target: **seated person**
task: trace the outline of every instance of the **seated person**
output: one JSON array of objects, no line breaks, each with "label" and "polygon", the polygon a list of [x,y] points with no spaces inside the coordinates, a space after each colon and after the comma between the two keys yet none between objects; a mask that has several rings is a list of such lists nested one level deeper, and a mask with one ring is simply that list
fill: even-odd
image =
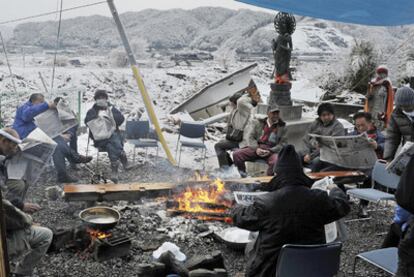
[{"label": "seated person", "polygon": [[227,152],[229,150],[233,150],[239,148],[239,144],[243,137],[243,133],[246,127],[249,120],[251,114],[251,110],[257,105],[258,99],[254,95],[260,95],[256,93],[257,89],[252,81],[247,89],[247,93],[245,94],[238,92],[231,96],[229,100],[232,110],[228,118],[228,129],[231,125],[231,129],[237,131],[240,138],[241,139],[234,137],[234,131],[232,136],[228,131],[225,139],[221,140],[214,145],[215,151],[216,152],[220,168],[225,168],[231,166],[233,162],[230,156]]},{"label": "seated person", "polygon": [[246,276],[275,276],[278,257],[282,246],[286,244],[321,244],[326,243],[324,226],[345,216],[351,210],[346,195],[334,185],[329,194],[319,189],[309,189],[314,182],[303,173],[303,169],[300,158],[293,145],[286,145],[279,153],[279,160],[275,167],[276,176],[268,183],[270,193],[258,196],[251,206],[237,205],[233,208],[231,215],[235,226],[255,232],[259,231],[258,237],[255,242],[253,250],[248,253]]},{"label": "seated person", "polygon": [[308,135],[305,136],[303,141],[304,143],[304,150],[302,154],[303,158],[304,165],[311,168],[312,172],[329,171],[338,169],[336,166],[326,162],[321,161],[319,157],[320,155],[318,144],[316,140],[308,134],[313,134],[325,136],[346,136],[346,131],[341,123],[335,117],[333,105],[329,103],[323,103],[319,105],[317,110],[318,118],[312,123],[307,132]]},{"label": "seated person", "polygon": [[277,155],[287,141],[286,130],[285,126],[286,124],[279,116],[280,111],[278,106],[273,107],[269,106],[266,118],[262,119],[255,118],[250,121],[245,133],[244,138],[240,145],[241,148],[233,152],[234,163],[238,169],[241,176],[246,177],[247,176],[245,164],[246,161],[255,161],[261,159],[265,160],[268,165],[267,176],[273,176],[273,168],[277,161]]},{"label": "seated person", "polygon": [[[17,201],[13,204],[2,197],[2,203],[4,214],[8,255],[10,259],[20,259],[14,270],[14,276],[31,276],[33,270],[36,265],[44,255],[48,249],[51,243],[53,235],[50,229],[38,226],[32,225],[32,218],[20,209],[24,209],[25,204]],[[18,133],[11,129],[6,128],[0,131],[0,155],[6,156],[13,156],[18,150],[17,145],[20,143]],[[3,183],[6,178],[5,167],[0,167],[0,183]]]},{"label": "seated person", "polygon": [[[370,141],[371,146],[375,151],[377,155],[378,159],[382,159],[384,150],[385,138],[383,134],[377,129],[375,125],[371,114],[366,112],[358,112],[353,117],[355,125],[355,130],[348,135],[358,135],[366,133]],[[368,217],[367,209],[368,201],[362,199],[360,202],[359,214],[360,217]],[[371,173],[372,170],[369,170],[364,173],[369,177],[364,180],[362,187],[365,188],[369,188],[372,186]]]},{"label": "seated person", "polygon": [[[55,109],[58,101],[48,102],[50,103],[45,102],[43,94],[37,93],[31,95],[29,101],[17,109],[13,127],[18,133],[22,139],[26,138],[36,127],[34,118],[48,109]],[[66,168],[65,159],[67,159],[71,162],[76,163],[89,163],[93,158],[80,155],[69,147],[68,143],[71,139],[72,136],[76,136],[76,133],[74,133],[70,130],[65,133],[53,139],[57,144],[53,157],[54,164],[57,171],[57,176],[58,182],[68,183],[69,182],[77,182],[77,179],[68,174]]]},{"label": "seated person", "polygon": [[[104,90],[97,90],[94,97],[95,103],[91,109],[89,109],[85,118],[85,123],[90,129],[89,135],[94,142],[94,146],[97,148],[107,152],[111,163],[111,180],[116,183],[118,180],[118,172],[119,162],[121,162],[125,170],[129,167],[126,154],[123,148],[124,147],[122,138],[118,127],[124,122],[125,118],[120,111],[108,102],[108,93]],[[101,126],[107,129],[101,132],[103,130],[92,130],[95,128],[91,128],[92,123],[97,122],[98,119],[101,120],[99,124],[104,124]],[[96,137],[98,133],[100,137]]]}]

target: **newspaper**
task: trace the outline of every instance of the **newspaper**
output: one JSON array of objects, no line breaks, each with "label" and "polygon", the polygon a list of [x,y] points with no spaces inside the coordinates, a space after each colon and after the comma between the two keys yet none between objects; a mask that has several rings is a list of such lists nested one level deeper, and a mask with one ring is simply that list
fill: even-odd
[{"label": "newspaper", "polygon": [[35,117],[35,121],[36,125],[50,137],[54,138],[72,128],[76,126],[78,123],[75,113],[70,109],[69,104],[66,100],[62,99],[58,103],[56,109],[49,109]]},{"label": "newspaper", "polygon": [[410,160],[413,155],[414,157],[414,143],[412,142],[406,142],[403,147],[402,147],[398,153],[391,162],[387,165],[386,169],[390,172],[400,176],[402,175],[402,173]]},{"label": "newspaper", "polygon": [[256,197],[267,193],[269,192],[258,191],[260,192],[249,192],[239,191],[235,191],[233,192],[236,203],[239,204],[247,206],[252,205]]},{"label": "newspaper", "polygon": [[323,136],[312,134],[309,135],[316,139],[319,144],[320,150],[320,159],[323,161],[340,166],[340,167],[356,169],[372,169],[378,159],[374,149],[370,146],[370,140],[364,132],[364,134],[353,136],[338,136],[334,137],[330,136]]},{"label": "newspaper", "polygon": [[23,140],[22,144],[18,145],[21,151],[15,155],[9,160],[6,162],[8,179],[21,180],[25,181],[30,185],[36,183],[53,154],[57,144],[40,129],[37,128],[30,133],[28,137]]}]

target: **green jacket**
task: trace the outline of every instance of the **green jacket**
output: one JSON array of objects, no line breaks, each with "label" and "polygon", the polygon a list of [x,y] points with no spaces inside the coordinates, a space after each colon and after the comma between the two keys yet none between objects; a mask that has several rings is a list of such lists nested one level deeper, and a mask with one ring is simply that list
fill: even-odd
[{"label": "green jacket", "polygon": [[[245,130],[243,140],[240,144],[240,148],[249,147],[256,149],[258,146],[258,142],[264,133],[263,129],[267,121],[267,117],[263,119],[258,118],[254,116],[249,122],[249,123]],[[275,146],[269,149],[272,153],[278,153],[283,147],[283,146],[287,144],[287,135],[286,124],[281,118],[277,124],[278,130],[271,139]]]}]

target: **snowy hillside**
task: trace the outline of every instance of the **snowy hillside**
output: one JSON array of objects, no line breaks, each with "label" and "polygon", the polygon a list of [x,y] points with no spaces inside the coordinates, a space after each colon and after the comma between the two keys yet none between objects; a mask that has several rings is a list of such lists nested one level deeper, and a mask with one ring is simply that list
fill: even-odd
[{"label": "snowy hillside", "polygon": [[[231,50],[237,53],[254,53],[271,54],[271,41],[276,35],[273,26],[273,19],[275,14],[244,10],[237,11],[221,8],[204,7],[191,10],[176,9],[163,11],[155,10],[146,10],[138,12],[129,12],[121,15],[132,44],[144,42],[149,49],[165,51],[181,49],[188,49],[208,51],[213,52],[219,50]],[[115,48],[121,46],[112,18],[101,16],[90,16],[62,20],[61,47],[74,49],[87,46],[98,50]],[[344,25],[334,25],[323,21],[298,18],[297,30],[294,35],[295,48],[301,52],[313,52],[317,51],[334,52],[348,47],[353,40],[351,31]],[[45,22],[27,23],[18,25],[14,31],[14,37],[9,41],[10,45],[24,45],[39,46],[45,49],[49,49],[55,46],[57,27],[57,22],[49,21]]]}]

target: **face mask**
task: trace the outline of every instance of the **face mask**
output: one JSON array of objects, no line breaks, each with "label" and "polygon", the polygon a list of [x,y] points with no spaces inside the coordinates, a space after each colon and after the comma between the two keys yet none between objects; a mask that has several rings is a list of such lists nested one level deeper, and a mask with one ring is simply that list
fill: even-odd
[{"label": "face mask", "polygon": [[96,101],[96,105],[99,107],[106,108],[108,107],[108,103],[107,99],[97,99]]}]

